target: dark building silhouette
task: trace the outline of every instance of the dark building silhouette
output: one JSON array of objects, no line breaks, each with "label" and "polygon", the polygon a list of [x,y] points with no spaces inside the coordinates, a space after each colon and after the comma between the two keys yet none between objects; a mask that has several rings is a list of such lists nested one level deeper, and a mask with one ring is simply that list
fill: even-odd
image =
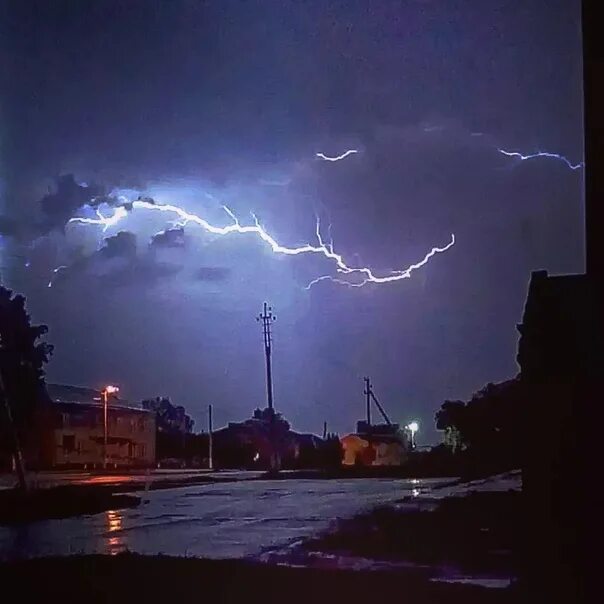
[{"label": "dark building silhouette", "polygon": [[261,469],[272,469],[272,461],[276,449],[283,467],[316,467],[321,465],[321,456],[324,440],[313,434],[302,434],[292,431],[288,422],[278,413],[268,408],[255,410],[252,417],[242,422],[231,422],[225,427],[213,433],[215,463],[217,467],[231,467]]},{"label": "dark building silhouette", "polygon": [[544,270],[532,274],[520,332],[518,359],[521,369],[520,377],[526,391],[526,415],[524,444],[523,489],[526,505],[526,586],[533,601],[587,602],[588,594],[601,592],[600,570],[593,553],[601,548],[601,501],[594,478],[599,475],[599,450],[603,418],[600,386],[602,362],[602,335],[604,226],[602,203],[604,196],[604,172],[602,165],[604,122],[604,88],[601,77],[604,61],[596,2],[585,1],[582,5],[585,163],[585,228],[586,274],[550,276]]},{"label": "dark building silhouette", "polygon": [[527,571],[536,596],[577,595],[581,589],[584,565],[577,563],[585,553],[579,544],[590,529],[586,524],[586,479],[582,470],[590,455],[590,424],[593,420],[592,406],[599,404],[594,398],[598,368],[602,368],[598,342],[600,323],[593,282],[587,274],[549,276],[546,271],[532,272],[522,322],[518,327],[520,334],[517,359],[521,369],[520,378],[526,397],[525,406],[523,483],[527,505]]},{"label": "dark building silhouette", "polygon": [[551,276],[545,270],[532,273],[522,322],[518,327],[520,334],[517,359],[520,366],[522,379],[534,382],[554,380],[574,381],[586,377],[593,368],[596,358],[593,339],[596,311],[591,283],[586,274]]}]

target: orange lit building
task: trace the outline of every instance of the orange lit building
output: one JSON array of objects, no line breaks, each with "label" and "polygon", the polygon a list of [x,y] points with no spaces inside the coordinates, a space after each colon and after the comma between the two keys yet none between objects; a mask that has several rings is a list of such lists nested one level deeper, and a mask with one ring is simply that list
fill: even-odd
[{"label": "orange lit building", "polygon": [[[100,392],[90,389],[62,386],[48,385],[48,392],[51,402],[42,408],[39,415],[39,448],[33,460],[34,465],[41,467],[76,467],[99,468],[103,466],[105,458],[105,438],[104,411]],[[110,397],[107,416],[107,467],[142,467],[154,465],[155,460],[156,421],[155,413],[132,406],[114,397]]]},{"label": "orange lit building", "polygon": [[385,425],[369,425],[365,422],[358,422],[357,433],[346,435],[340,439],[344,453],[342,465],[383,466],[400,466],[406,461],[410,448],[410,441],[405,431],[401,431],[397,424]]}]

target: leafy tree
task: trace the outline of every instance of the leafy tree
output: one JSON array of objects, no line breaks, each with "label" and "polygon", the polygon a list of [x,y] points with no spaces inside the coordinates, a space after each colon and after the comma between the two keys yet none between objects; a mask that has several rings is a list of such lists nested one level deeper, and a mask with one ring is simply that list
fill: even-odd
[{"label": "leafy tree", "polygon": [[502,468],[516,466],[520,463],[521,444],[524,438],[523,430],[524,424],[523,418],[525,395],[520,379],[517,378],[496,384],[490,383],[474,394],[468,402],[458,401],[445,401],[436,415],[436,427],[440,430],[456,430],[461,438],[461,444],[465,446],[469,457],[482,465],[490,465]]},{"label": "leafy tree", "polygon": [[171,458],[178,459],[183,463],[191,458],[188,443],[192,434],[194,422],[191,417],[187,415],[184,406],[174,406],[168,397],[157,397],[156,398],[143,400],[142,407],[147,410],[155,412],[156,420],[156,455],[159,460]]},{"label": "leafy tree", "polygon": [[142,407],[147,410],[155,411],[156,415],[158,432],[163,432],[173,434],[190,434],[193,428],[194,422],[191,417],[187,415],[183,406],[174,406],[168,397],[157,397],[154,399],[147,399],[142,401]]},{"label": "leafy tree", "polygon": [[43,367],[48,361],[53,349],[51,344],[37,341],[49,331],[46,325],[31,325],[30,318],[25,308],[25,298],[19,294],[14,296],[10,289],[0,286],[0,397],[4,412],[0,415],[4,430],[11,436],[13,453],[15,457],[21,487],[26,488],[25,478],[21,460],[21,454],[19,443],[25,441],[28,433],[27,428],[31,426],[32,416],[37,403],[46,398]]},{"label": "leafy tree", "polygon": [[442,404],[441,408],[436,414],[436,428],[445,432],[445,443],[455,452],[460,450],[468,444],[464,440],[465,431],[463,430],[464,424],[467,414],[465,403],[459,400],[452,401],[448,400]]}]

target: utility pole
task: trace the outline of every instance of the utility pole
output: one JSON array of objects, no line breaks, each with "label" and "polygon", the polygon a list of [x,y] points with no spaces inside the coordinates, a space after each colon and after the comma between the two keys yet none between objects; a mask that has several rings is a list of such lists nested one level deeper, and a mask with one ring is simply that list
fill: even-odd
[{"label": "utility pole", "polygon": [[269,413],[269,442],[272,449],[270,464],[270,468],[271,472],[276,472],[279,470],[280,460],[275,430],[275,415],[273,401],[272,376],[271,369],[271,346],[272,342],[271,329],[271,325],[276,319],[272,312],[272,308],[264,301],[263,311],[256,319],[262,323],[266,365],[267,400]]},{"label": "utility pole", "polygon": [[323,439],[326,440],[327,438],[327,421],[324,421],[323,432]]},{"label": "utility pole", "polygon": [[271,369],[271,345],[272,341],[271,332],[271,323],[277,319],[272,312],[272,308],[264,301],[263,312],[257,318],[258,321],[262,323],[266,363],[266,373],[267,397],[268,407],[271,413],[274,412],[273,401],[272,376]]},{"label": "utility pole", "polygon": [[208,425],[209,439],[208,443],[209,447],[209,459],[208,466],[210,470],[213,470],[213,446],[212,433],[213,429],[212,422],[212,406],[210,403],[208,406]]},{"label": "utility pole", "polygon": [[370,379],[369,377],[364,377],[365,386],[364,393],[366,397],[366,417],[367,425],[371,427],[371,395],[372,395]]}]

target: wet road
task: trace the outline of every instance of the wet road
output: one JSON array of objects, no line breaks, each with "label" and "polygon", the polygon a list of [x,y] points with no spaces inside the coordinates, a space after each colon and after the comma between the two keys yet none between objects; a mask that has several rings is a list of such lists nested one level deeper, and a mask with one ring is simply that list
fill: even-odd
[{"label": "wet road", "polygon": [[44,520],[17,527],[0,527],[0,559],[49,555],[66,555],[80,553],[100,553],[113,554],[127,550],[140,553],[198,556],[224,558],[255,556],[267,548],[283,545],[295,540],[313,535],[326,528],[335,518],[350,517],[365,509],[398,500],[407,495],[419,496],[444,480],[379,479],[299,480],[245,481],[217,484],[206,484],[144,493],[144,502],[138,508],[110,511],[93,515],[57,520]]}]

